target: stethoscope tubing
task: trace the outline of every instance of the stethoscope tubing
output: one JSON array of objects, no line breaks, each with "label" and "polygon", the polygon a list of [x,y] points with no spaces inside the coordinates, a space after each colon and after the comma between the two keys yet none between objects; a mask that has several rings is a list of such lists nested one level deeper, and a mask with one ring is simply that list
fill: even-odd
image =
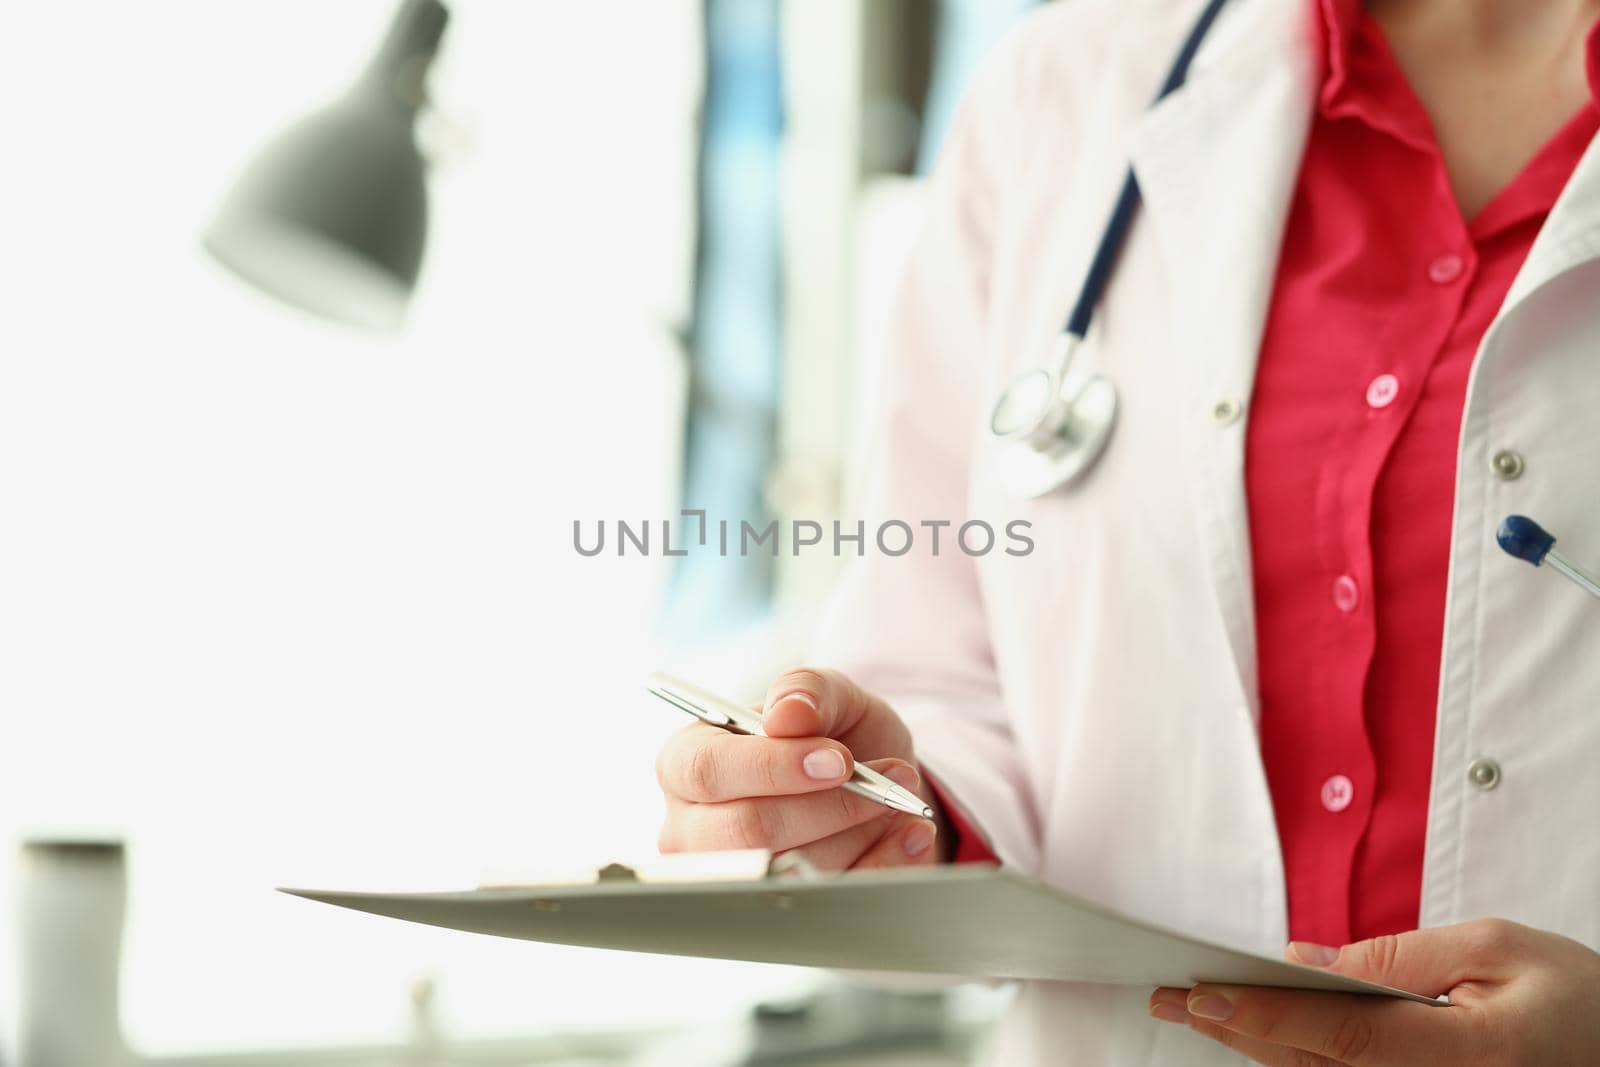
[{"label": "stethoscope tubing", "polygon": [[[1070,378],[1074,351],[1087,336],[1096,310],[1112,276],[1142,200],[1134,169],[1130,166],[1049,363],[1017,375],[998,397],[990,417],[990,430],[999,442],[997,462],[1002,480],[1019,496],[1035,497],[1076,481],[1098,461],[1114,430],[1119,403],[1115,385],[1103,372]],[[1151,107],[1183,86],[1195,56],[1227,0],[1209,0],[1183,43]]]},{"label": "stethoscope tubing", "polygon": [[[1119,194],[1090,264],[1081,288],[1064,327],[1065,331],[1081,339],[1086,337],[1096,308],[1108,284],[1141,202],[1141,195],[1134,170],[1130,165]],[[1210,0],[1186,38],[1153,102],[1152,107],[1170,95],[1183,85],[1196,54],[1227,0]]]}]

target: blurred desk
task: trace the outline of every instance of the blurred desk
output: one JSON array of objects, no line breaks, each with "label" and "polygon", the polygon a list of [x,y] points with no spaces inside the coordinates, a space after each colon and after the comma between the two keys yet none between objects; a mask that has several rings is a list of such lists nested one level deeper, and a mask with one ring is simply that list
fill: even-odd
[{"label": "blurred desk", "polygon": [[[419,1057],[415,1050],[395,1048],[257,1052],[190,1056],[132,1061],[139,1067],[627,1067],[638,1062],[640,1035],[584,1039],[587,1051],[577,1052],[570,1041],[564,1051],[553,1044],[541,1050],[535,1041],[484,1043],[438,1057]],[[848,1053],[797,1056],[759,1060],[761,1064],[786,1064],[795,1067],[969,1067],[974,1061],[967,1051],[938,1044]]]},{"label": "blurred desk", "polygon": [[969,1056],[955,1053],[947,1049],[931,1048],[809,1061],[802,1061],[810,1067],[969,1067],[973,1061]]}]

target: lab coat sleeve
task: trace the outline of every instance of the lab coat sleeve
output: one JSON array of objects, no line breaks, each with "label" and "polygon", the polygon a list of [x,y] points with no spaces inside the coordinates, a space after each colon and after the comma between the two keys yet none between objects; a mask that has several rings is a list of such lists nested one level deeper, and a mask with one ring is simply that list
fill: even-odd
[{"label": "lab coat sleeve", "polygon": [[[1029,872],[1038,868],[1039,836],[1036,807],[999,684],[975,561],[956,546],[957,529],[969,518],[968,489],[975,434],[985,404],[980,369],[985,349],[990,266],[1000,192],[1009,166],[1020,33],[1016,33],[987,60],[955,121],[946,149],[928,187],[923,222],[893,308],[876,402],[869,413],[867,481],[864,489],[865,555],[853,560],[831,602],[814,652],[821,665],[836,667],[889,703],[911,726],[917,757],[1004,863]],[[913,548],[902,556],[887,555],[873,540],[882,522],[906,522],[915,534]],[[906,535],[896,527],[885,534],[889,549],[898,549]],[[929,522],[942,520],[936,554]]]}]

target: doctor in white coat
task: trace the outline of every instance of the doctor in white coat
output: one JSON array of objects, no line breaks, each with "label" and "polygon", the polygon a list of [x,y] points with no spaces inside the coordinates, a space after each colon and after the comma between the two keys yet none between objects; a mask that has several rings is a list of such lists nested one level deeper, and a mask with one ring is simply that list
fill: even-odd
[{"label": "doctor in white coat", "polygon": [[[691,725],[665,747],[657,767],[668,802],[663,849],[794,848],[832,869],[948,860],[953,824],[977,835],[1002,862],[1124,912],[1253,951],[1275,953],[1429,995],[1449,993],[1451,1007],[1263,989],[1140,990],[1028,982],[997,1036],[994,1061],[1006,1065],[1269,1065],[1600,1064],[1600,635],[1600,603],[1496,550],[1495,527],[1511,511],[1537,516],[1577,554],[1600,560],[1600,153],[1583,153],[1475,350],[1460,424],[1417,930],[1325,949],[1290,947],[1285,863],[1260,741],[1262,716],[1245,452],[1257,364],[1290,204],[1317,101],[1307,0],[1231,0],[1199,51],[1186,85],[1153,108],[1149,102],[1202,5],[1198,0],[1062,0],[1026,20],[979,77],[933,182],[928,218],[902,293],[877,436],[867,520],[1030,521],[1031,554],[932,552],[925,537],[904,557],[870,553],[853,570],[826,628],[818,669],[792,671],[772,683],[764,740]],[[1566,114],[1582,74],[1581,29],[1600,14],[1589,0],[1373,0],[1402,64],[1420,87],[1438,55],[1483,93],[1431,112],[1463,202],[1486,177],[1542,103]],[[1117,382],[1122,402],[1111,446],[1078,484],[1021,500],[998,481],[986,424],[991,403],[1010,376],[1044,361],[1130,161],[1144,200],[1079,359]],[[942,806],[938,824],[892,815],[836,790],[854,754]],[[1548,92],[1512,92],[1551,71]],[[1514,446],[1518,478],[1493,458]]]}]

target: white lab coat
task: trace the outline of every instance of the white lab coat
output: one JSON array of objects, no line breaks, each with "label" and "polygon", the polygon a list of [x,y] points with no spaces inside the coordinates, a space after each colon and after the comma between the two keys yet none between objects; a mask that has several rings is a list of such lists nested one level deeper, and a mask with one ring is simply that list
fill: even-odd
[{"label": "white lab coat", "polygon": [[[1315,101],[1307,0],[1232,0],[1198,56],[1187,86],[1151,110],[1148,106],[1201,0],[1063,0],[1029,17],[978,78],[933,184],[928,217],[897,306],[868,492],[868,519],[1029,519],[1037,548],[1030,555],[969,557],[951,547],[860,561],[839,593],[820,656],[886,697],[912,724],[917,752],[1008,864],[1123,911],[1274,956],[1286,941],[1285,881],[1256,729],[1259,711],[1243,454],[1252,377],[1284,223]],[[1521,511],[1543,522],[1576,558],[1600,562],[1600,150],[1591,147],[1546,224],[1477,356],[1462,424],[1421,914],[1424,927],[1499,915],[1600,945],[1600,605],[1557,577],[1501,554],[1493,537],[1502,515]],[[1140,215],[1080,356],[1116,381],[1123,403],[1110,449],[1080,485],[1028,502],[997,484],[983,423],[1003,380],[1046,359],[1130,158],[1145,197]],[[1029,982],[1000,1033],[994,1062],[1006,1065],[1197,1065],[1241,1062],[1184,1029],[1148,1020],[1145,990]],[[1491,455],[1509,447],[1526,457],[1526,472],[1508,482],[1492,472]],[[1468,780],[1473,759],[1494,759],[1503,775],[1491,791]],[[1244,418],[1217,417],[1222,400],[1243,406]]]}]

